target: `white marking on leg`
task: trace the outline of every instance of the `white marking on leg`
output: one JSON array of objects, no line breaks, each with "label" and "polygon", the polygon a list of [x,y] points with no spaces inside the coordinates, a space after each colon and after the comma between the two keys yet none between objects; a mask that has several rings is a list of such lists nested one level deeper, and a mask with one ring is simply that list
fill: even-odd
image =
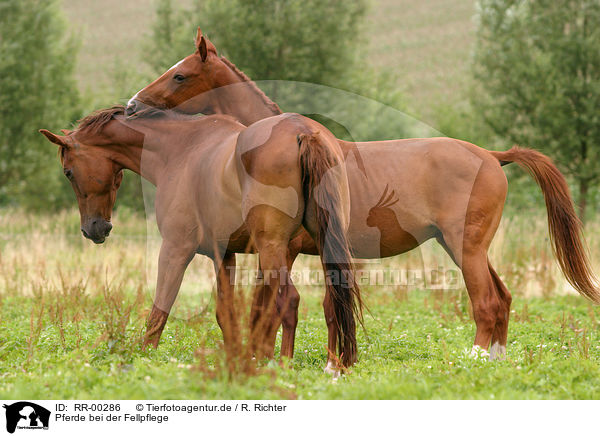
[{"label": "white marking on leg", "polygon": [[489,353],[484,349],[478,345],[474,345],[471,351],[470,356],[476,359],[481,358],[489,358]]},{"label": "white marking on leg", "polygon": [[490,361],[493,360],[504,360],[506,356],[506,346],[498,344],[500,342],[496,342],[491,346],[490,351],[490,355],[489,357]]},{"label": "white marking on leg", "polygon": [[340,376],[340,371],[332,360],[328,360],[326,367],[325,366],[324,371],[327,374],[331,374],[335,380],[336,379]]}]

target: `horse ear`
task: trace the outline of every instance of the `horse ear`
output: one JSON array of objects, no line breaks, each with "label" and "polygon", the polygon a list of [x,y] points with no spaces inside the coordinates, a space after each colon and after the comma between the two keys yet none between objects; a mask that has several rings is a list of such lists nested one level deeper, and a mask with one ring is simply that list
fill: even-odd
[{"label": "horse ear", "polygon": [[56,135],[49,131],[45,129],[40,129],[39,132],[43,134],[49,141],[57,145],[62,146],[67,146],[67,144],[63,137]]},{"label": "horse ear", "polygon": [[198,48],[202,61],[205,62],[208,56],[208,50],[205,37],[201,37],[200,44],[199,42]]},{"label": "horse ear", "polygon": [[201,29],[198,27],[196,38],[196,46],[199,53],[203,62],[205,62],[208,56],[208,51],[212,51],[216,54],[216,49],[214,45],[203,35]]},{"label": "horse ear", "polygon": [[118,190],[121,185],[122,180],[123,182],[123,170],[120,170],[115,177],[115,186]]},{"label": "horse ear", "polygon": [[200,27],[198,27],[197,30],[197,34],[195,39],[195,43],[196,47],[198,47],[202,38],[203,34]]}]

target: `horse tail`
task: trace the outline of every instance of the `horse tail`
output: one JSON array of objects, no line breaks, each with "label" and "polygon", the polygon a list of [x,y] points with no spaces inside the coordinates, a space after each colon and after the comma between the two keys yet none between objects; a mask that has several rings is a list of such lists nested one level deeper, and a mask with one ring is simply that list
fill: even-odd
[{"label": "horse tail", "polygon": [[550,235],[554,253],[558,260],[560,267],[570,284],[580,293],[596,303],[600,303],[600,292],[597,286],[597,280],[592,270],[585,245],[582,238],[582,224],[576,213],[566,180],[562,173],[557,168],[549,157],[535,150],[516,146],[505,152],[494,151],[490,153],[499,160],[501,164],[513,162],[528,170],[542,190],[545,200],[547,211]]},{"label": "horse tail", "polygon": [[338,330],[338,349],[344,366],[351,366],[357,360],[356,328],[355,317],[362,323],[362,302],[359,288],[356,283],[349,241],[346,234],[343,212],[343,198],[336,172],[343,168],[341,155],[336,154],[330,143],[317,132],[298,134],[297,139],[300,150],[300,163],[302,172],[304,195],[307,210],[313,206],[316,224],[316,241],[326,276],[326,285],[333,303],[336,323]]}]

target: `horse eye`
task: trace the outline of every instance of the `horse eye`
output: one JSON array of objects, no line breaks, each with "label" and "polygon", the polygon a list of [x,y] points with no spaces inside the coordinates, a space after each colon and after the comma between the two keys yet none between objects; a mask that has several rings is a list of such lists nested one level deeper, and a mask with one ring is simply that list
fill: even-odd
[{"label": "horse eye", "polygon": [[180,74],[176,74],[174,77],[174,80],[178,83],[182,83],[185,79],[185,77],[184,76]]},{"label": "horse eye", "polygon": [[64,173],[66,177],[70,180],[73,178],[73,174],[71,169],[64,169]]}]

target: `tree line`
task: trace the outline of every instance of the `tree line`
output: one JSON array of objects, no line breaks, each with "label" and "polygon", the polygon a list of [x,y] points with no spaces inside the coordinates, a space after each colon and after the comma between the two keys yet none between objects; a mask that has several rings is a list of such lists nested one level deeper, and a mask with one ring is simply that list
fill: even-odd
[{"label": "tree line", "polygon": [[[591,216],[598,206],[600,120],[597,109],[600,100],[600,4],[595,0],[479,0],[476,7],[477,31],[472,62],[472,82],[469,108],[441,117],[436,127],[446,134],[487,146],[505,147],[516,143],[548,153],[569,177],[582,214]],[[192,51],[192,36],[199,23],[220,51],[253,79],[315,83],[355,93],[399,110],[405,109],[403,96],[398,92],[393,75],[371,68],[365,58],[369,45],[365,25],[369,4],[367,0],[321,2],[317,0],[234,0],[226,2],[215,0],[197,0],[185,8],[170,0],[157,1],[154,21],[142,52],[155,77]],[[67,128],[84,114],[75,72],[79,43],[64,18],[58,0],[4,0],[0,4],[0,206],[17,206],[44,211],[73,206],[72,193],[53,152],[36,132],[40,127]],[[368,140],[410,136],[414,131],[407,120],[389,118],[382,105],[365,106],[350,137],[344,139]],[[302,112],[307,97],[271,82],[264,91],[283,108]],[[141,209],[140,180],[129,174],[120,191],[118,204]],[[528,207],[534,190],[526,190],[511,200]],[[328,120],[319,118],[341,138],[349,132]],[[148,83],[153,77],[141,77],[140,84]]]}]

